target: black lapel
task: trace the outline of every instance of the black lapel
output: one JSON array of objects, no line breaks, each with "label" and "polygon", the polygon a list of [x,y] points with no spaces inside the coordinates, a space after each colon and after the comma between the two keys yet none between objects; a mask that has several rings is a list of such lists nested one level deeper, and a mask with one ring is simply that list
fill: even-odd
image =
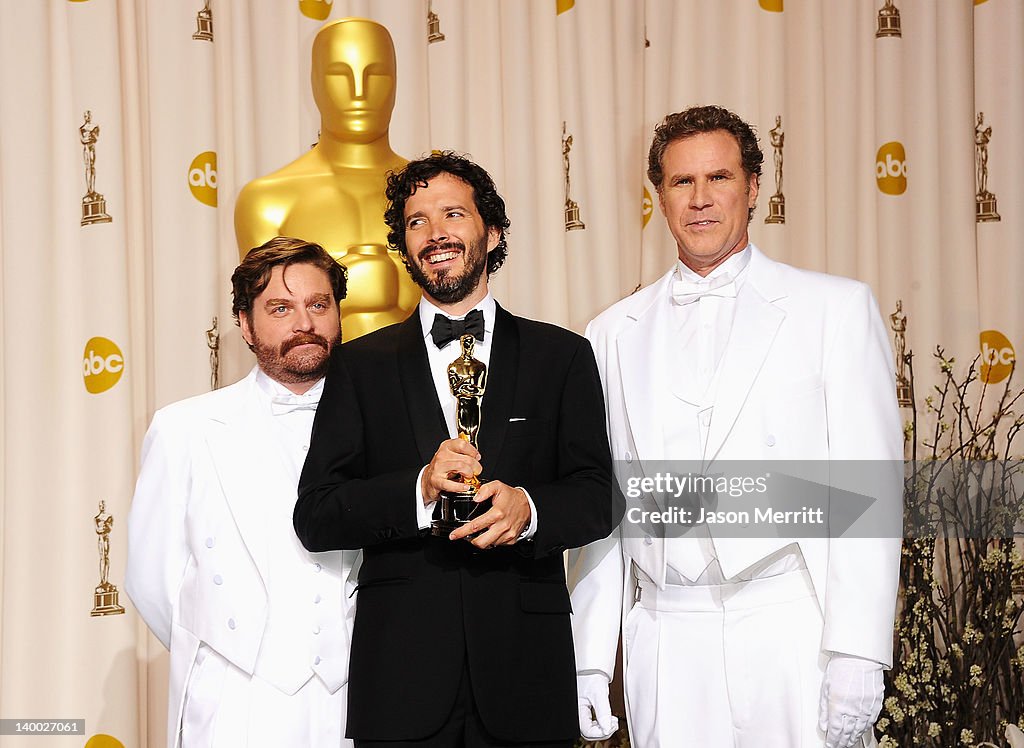
[{"label": "black lapel", "polygon": [[429,463],[441,442],[449,438],[447,428],[429,367],[419,314],[415,312],[400,325],[398,332],[397,351],[399,374],[411,424],[423,463]]},{"label": "black lapel", "polygon": [[519,328],[514,316],[496,304],[496,312],[493,339],[488,366],[486,387],[482,405],[480,433],[478,438],[485,478],[489,477],[489,469],[499,464],[501,449],[504,444],[516,388],[519,362]]}]

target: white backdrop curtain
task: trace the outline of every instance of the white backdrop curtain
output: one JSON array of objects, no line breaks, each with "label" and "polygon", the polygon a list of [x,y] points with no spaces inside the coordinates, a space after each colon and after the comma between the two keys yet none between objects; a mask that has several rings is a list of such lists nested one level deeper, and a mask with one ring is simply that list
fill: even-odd
[{"label": "white backdrop curtain", "polygon": [[[695,104],[720,103],[757,126],[767,158],[751,238],[771,256],[805,267],[857,277],[871,284],[886,315],[900,298],[909,319],[908,340],[927,379],[929,349],[940,342],[965,366],[979,351],[981,332],[1005,363],[1024,336],[1022,212],[1024,189],[1024,4],[1017,0],[895,0],[901,35],[877,36],[884,0],[212,0],[213,41],[196,32],[205,0],[0,0],[0,323],[0,448],[4,457],[0,499],[0,717],[84,717],[97,745],[161,745],[164,731],[164,655],[121,592],[122,614],[90,616],[100,572],[94,519],[101,499],[111,517],[109,582],[123,586],[126,518],[142,435],[155,408],[211,388],[207,329],[219,319],[221,380],[234,381],[252,364],[230,319],[229,276],[237,261],[232,218],[235,195],[244,184],[289,162],[317,141],[319,119],[309,88],[310,43],[323,21],[358,15],[382,22],[394,37],[398,59],[398,97],[391,130],[392,147],[408,159],[442,147],[467,152],[494,175],[512,217],[510,261],[494,279],[495,294],[511,311],[581,330],[592,315],[667,269],[675,253],[646,176],[645,156],[653,127],[665,114]],[[776,185],[770,134],[778,116],[783,130],[785,223],[764,223]],[[1000,220],[976,221],[976,130],[988,138],[987,185]],[[566,229],[563,130],[571,137],[569,185],[584,228]],[[106,204],[85,206],[87,141],[93,138],[95,191]],[[429,11],[436,13],[443,41],[427,41]],[[87,209],[111,221],[81,223]]]}]

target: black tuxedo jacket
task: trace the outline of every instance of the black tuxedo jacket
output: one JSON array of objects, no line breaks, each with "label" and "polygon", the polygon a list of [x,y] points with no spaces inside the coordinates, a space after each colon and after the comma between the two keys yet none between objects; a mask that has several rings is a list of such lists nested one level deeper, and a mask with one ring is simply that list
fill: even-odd
[{"label": "black tuxedo jacket", "polygon": [[418,529],[415,509],[417,476],[448,435],[430,371],[418,314],[334,350],[300,484],[294,519],[296,533],[308,550],[364,549],[350,661],[348,736],[368,740],[423,739],[437,730],[449,716],[464,667],[468,668],[481,719],[494,737],[511,742],[574,739],[578,734],[574,659],[562,551],[609,535],[622,513],[613,507],[611,464],[601,387],[592,349],[586,339],[561,328],[516,317],[498,306],[478,440],[484,477],[527,489],[538,511],[538,531],[531,541],[479,552],[467,542],[436,538]]}]

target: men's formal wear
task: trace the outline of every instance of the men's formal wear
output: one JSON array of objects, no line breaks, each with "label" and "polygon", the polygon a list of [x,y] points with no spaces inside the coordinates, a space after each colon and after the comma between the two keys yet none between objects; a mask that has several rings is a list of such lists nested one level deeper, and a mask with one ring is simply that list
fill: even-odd
[{"label": "men's formal wear", "polygon": [[358,741],[417,740],[437,735],[468,694],[485,730],[494,739],[510,743],[572,741],[578,734],[573,654],[562,552],[608,535],[614,525],[610,461],[600,383],[590,345],[583,338],[559,327],[515,317],[492,303],[485,338],[478,348],[488,367],[479,438],[483,477],[525,489],[535,507],[535,534],[513,546],[478,550],[468,542],[430,536],[417,509],[418,476],[444,440],[453,437],[454,419],[439,402],[445,367],[459,355],[458,344],[428,353],[433,343],[422,313],[334,350],[295,509],[295,529],[308,549],[363,548],[364,558],[358,581],[359,606],[353,634],[348,734]]},{"label": "men's formal wear", "polygon": [[358,560],[357,552],[308,553],[295,536],[291,522],[297,484],[322,383],[303,395],[294,395],[257,369],[234,385],[167,406],[156,413],[143,444],[141,469],[128,520],[129,540],[126,589],[142,618],[171,653],[168,722],[168,746],[350,746],[344,737],[348,653],[354,603],[345,582]]},{"label": "men's formal wear", "polygon": [[[890,665],[900,546],[898,538],[729,538],[701,525],[682,537],[665,539],[625,525],[617,535],[569,555],[578,672],[611,676],[621,620],[627,707],[634,746],[821,746],[816,707],[825,665],[834,653]],[[804,271],[769,260],[752,245],[702,278],[677,265],[660,280],[606,310],[588,326],[606,393],[612,451],[621,480],[645,476],[645,463],[660,460],[697,461],[712,475],[715,463],[733,460],[875,460],[897,465],[903,454],[889,347],[877,308],[868,286],[851,280]],[[658,509],[658,499],[649,495],[642,500]]]}]

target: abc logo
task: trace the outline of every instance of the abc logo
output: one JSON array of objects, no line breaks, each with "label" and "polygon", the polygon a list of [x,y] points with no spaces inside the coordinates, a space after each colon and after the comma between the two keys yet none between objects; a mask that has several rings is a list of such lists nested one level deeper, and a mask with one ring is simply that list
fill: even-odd
[{"label": "abc logo", "polygon": [[85,387],[89,393],[98,394],[110,389],[120,380],[124,367],[124,359],[121,351],[115,343],[108,339],[101,337],[93,337],[86,343],[83,359],[83,376]]},{"label": "abc logo", "polygon": [[896,195],[902,194],[906,191],[908,171],[904,147],[900,142],[894,141],[885,144],[879,149],[876,158],[876,178],[879,189],[885,194]]},{"label": "abc logo", "polygon": [[333,3],[333,0],[299,0],[299,7],[302,14],[312,19],[322,21],[326,19],[330,14]]},{"label": "abc logo", "polygon": [[759,0],[759,5],[763,10],[771,12],[783,12],[784,0]]},{"label": "abc logo", "polygon": [[212,151],[206,151],[195,157],[190,166],[188,174],[189,187],[194,197],[202,203],[211,207],[217,207],[217,170],[216,153]]},{"label": "abc logo", "polygon": [[649,221],[653,212],[653,202],[652,197],[647,188],[643,185],[642,202],[642,219],[643,227],[645,228]]},{"label": "abc logo", "polygon": [[997,330],[987,330],[980,333],[981,361],[981,380],[989,384],[996,384],[1006,379],[1010,374],[1015,361],[1015,351],[1007,337]]}]

